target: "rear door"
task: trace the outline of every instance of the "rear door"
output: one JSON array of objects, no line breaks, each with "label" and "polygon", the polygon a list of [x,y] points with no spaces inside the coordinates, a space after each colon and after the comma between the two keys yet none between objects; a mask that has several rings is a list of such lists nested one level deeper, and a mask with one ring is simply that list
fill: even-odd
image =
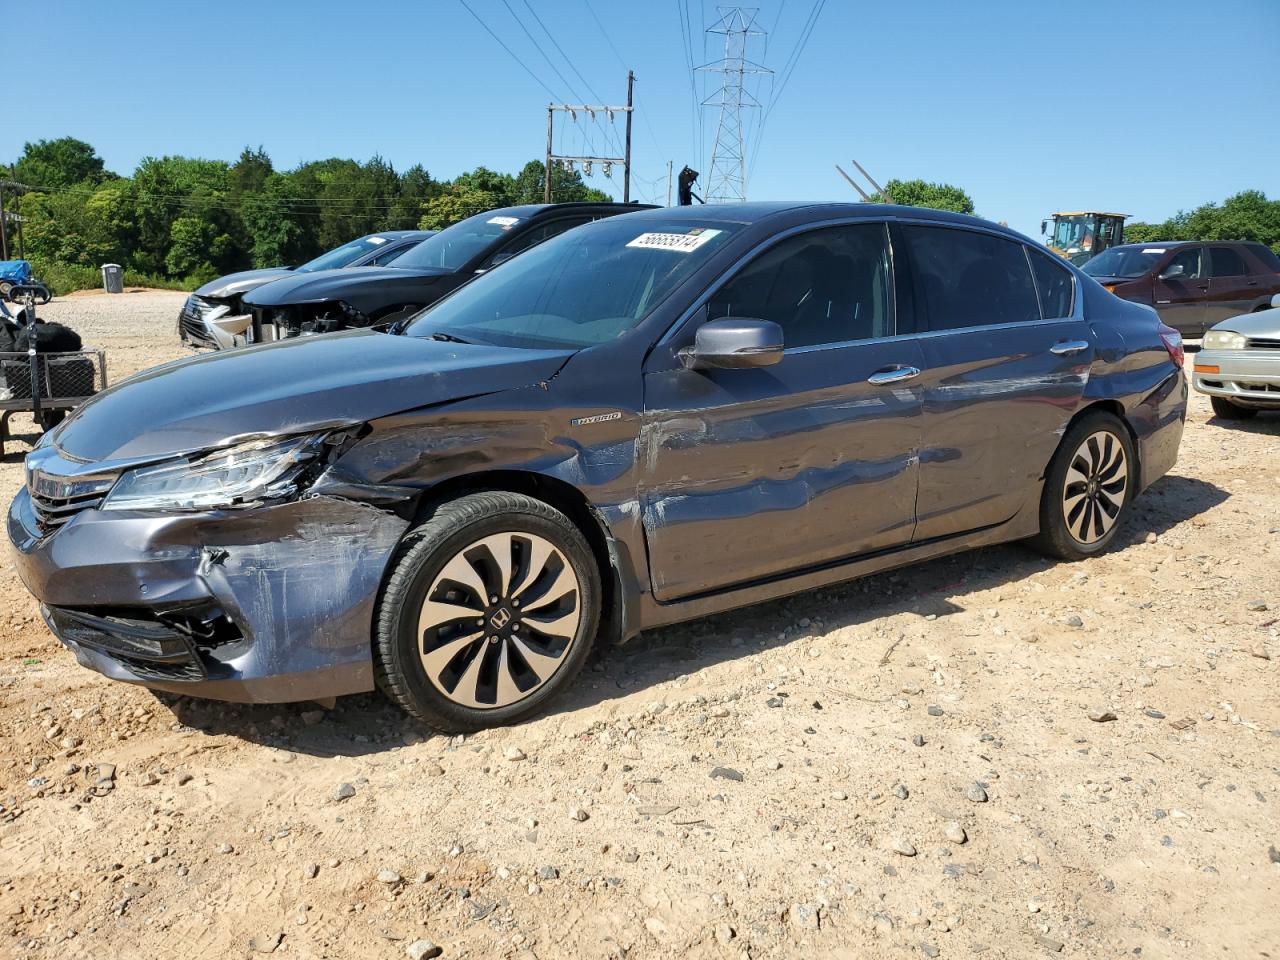
[{"label": "rear door", "polygon": [[[1189,338],[1200,338],[1208,325],[1209,267],[1203,245],[1193,244],[1178,249],[1157,272],[1152,281],[1152,303],[1163,321]],[[1181,273],[1175,276],[1177,267],[1182,267]]]},{"label": "rear door", "polygon": [[1250,275],[1249,267],[1244,257],[1237,248],[1224,245],[1212,245],[1207,248],[1210,265],[1210,283],[1205,321],[1207,326],[1212,326],[1222,320],[1250,311],[1257,296],[1258,280]]},{"label": "rear door", "polygon": [[965,228],[904,224],[901,229],[914,280],[915,318],[923,355],[924,444],[922,448],[915,540],[923,541],[1004,523],[1024,508],[1034,508],[1041,476],[1055,450],[1061,431],[1080,405],[1095,346],[1076,299],[1074,274],[1048,256],[1007,237]]},{"label": "rear door", "polygon": [[[919,348],[912,337],[895,337],[895,298],[886,224],[858,223],[808,230],[777,241],[729,275],[698,309],[699,322],[727,316],[773,320],[783,328],[785,353],[780,363],[763,368],[689,370],[656,350],[646,367],[641,500],[655,597],[665,602],[909,543],[914,524],[921,403],[909,370],[920,366]],[[688,323],[673,343],[691,343],[696,324]]]}]

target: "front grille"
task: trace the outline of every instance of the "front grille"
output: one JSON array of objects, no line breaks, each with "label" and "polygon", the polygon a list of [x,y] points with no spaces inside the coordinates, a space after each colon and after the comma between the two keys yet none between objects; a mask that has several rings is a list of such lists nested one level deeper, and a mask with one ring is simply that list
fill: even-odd
[{"label": "front grille", "polygon": [[208,333],[202,317],[216,306],[193,295],[186,300],[179,319],[179,334],[184,341],[201,346],[216,346],[215,341]]},{"label": "front grille", "polygon": [[1280,350],[1280,338],[1251,338],[1247,340],[1247,346],[1251,348],[1264,349],[1273,349]]},{"label": "front grille", "polygon": [[100,506],[115,481],[115,476],[75,478],[63,478],[43,473],[33,469],[28,473],[27,488],[35,515],[42,532],[50,533],[66,523],[85,510],[94,509]]},{"label": "front grille", "polygon": [[1234,381],[1237,388],[1243,391],[1251,392],[1272,393],[1280,394],[1280,384],[1264,383],[1253,383],[1242,381]]}]

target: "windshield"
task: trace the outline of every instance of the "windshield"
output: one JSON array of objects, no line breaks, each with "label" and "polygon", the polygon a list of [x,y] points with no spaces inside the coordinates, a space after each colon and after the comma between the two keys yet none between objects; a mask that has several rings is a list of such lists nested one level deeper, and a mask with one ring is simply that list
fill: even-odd
[{"label": "windshield", "polygon": [[1136,278],[1149,272],[1167,249],[1159,246],[1151,247],[1134,246],[1114,248],[1105,251],[1089,261],[1082,268],[1085,273],[1097,277]]},{"label": "windshield", "polygon": [[456,271],[509,233],[523,219],[508,210],[497,209],[473,216],[445,229],[418,245],[396,260],[396,266],[406,268],[440,268],[451,271]]},{"label": "windshield", "polygon": [[1094,216],[1084,216],[1059,217],[1054,225],[1053,244],[1062,250],[1072,253],[1091,250],[1094,242]]},{"label": "windshield", "polygon": [[630,330],[741,227],[736,223],[696,224],[684,219],[634,221],[623,215],[575,229],[542,244],[474,280],[415,317],[404,332],[417,337],[454,337],[462,340],[528,348],[578,348],[609,341]]},{"label": "windshield", "polygon": [[327,252],[312,260],[296,268],[296,272],[308,272],[345,267],[364,255],[380,247],[388,242],[388,238],[374,235],[369,235],[350,242]]}]

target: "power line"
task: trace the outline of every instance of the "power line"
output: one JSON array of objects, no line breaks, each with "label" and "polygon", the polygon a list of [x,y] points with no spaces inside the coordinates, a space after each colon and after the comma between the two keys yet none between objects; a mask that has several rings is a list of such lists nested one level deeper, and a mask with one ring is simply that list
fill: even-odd
[{"label": "power line", "polygon": [[458,1],[480,25],[507,53],[540,86],[544,89],[552,100],[558,99],[555,94],[501,39],[472,9],[465,0]]},{"label": "power line", "polygon": [[[629,70],[629,66],[612,40],[608,32],[592,7],[590,0],[583,0],[584,4],[604,39],[622,67]],[[644,123],[655,148],[661,154],[665,153],[658,140],[648,116],[648,112],[638,111]]]},{"label": "power line", "polygon": [[774,85],[769,101],[762,114],[755,133],[756,139],[751,158],[750,167],[754,169],[760,148],[763,142],[766,125],[792,74],[822,13],[826,0],[814,0],[814,3],[797,39],[796,44],[779,74],[780,80]]}]

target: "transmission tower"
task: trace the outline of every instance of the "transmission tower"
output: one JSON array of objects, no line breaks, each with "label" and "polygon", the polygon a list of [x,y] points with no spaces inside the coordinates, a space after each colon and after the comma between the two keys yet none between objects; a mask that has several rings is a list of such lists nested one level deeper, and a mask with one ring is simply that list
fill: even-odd
[{"label": "transmission tower", "polygon": [[759,108],[761,103],[744,87],[747,75],[765,75],[774,72],[746,58],[747,48],[751,38],[763,38],[766,32],[756,25],[757,9],[740,7],[718,8],[720,19],[706,33],[724,35],[724,57],[697,69],[723,75],[721,89],[702,102],[702,106],[719,106],[719,118],[707,183],[707,202],[741,202],[746,200],[746,181],[744,135],[742,114],[744,109]]}]

